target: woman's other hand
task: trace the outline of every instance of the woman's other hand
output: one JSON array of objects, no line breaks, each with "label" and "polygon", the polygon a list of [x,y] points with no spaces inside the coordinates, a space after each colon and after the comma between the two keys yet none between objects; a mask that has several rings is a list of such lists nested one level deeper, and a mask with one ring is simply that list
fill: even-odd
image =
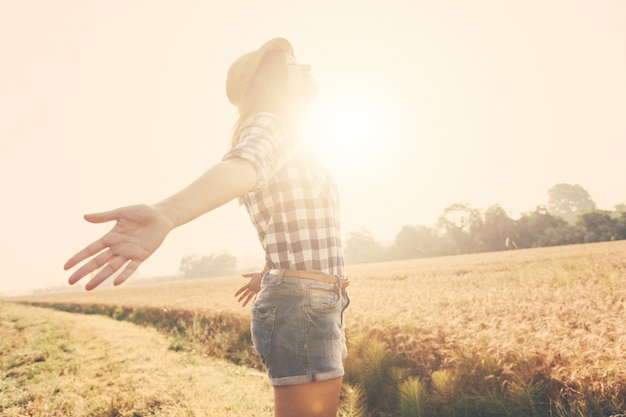
[{"label": "woman's other hand", "polygon": [[250,273],[248,274],[242,274],[243,277],[251,279],[248,283],[240,288],[234,295],[235,297],[240,296],[237,302],[243,302],[242,307],[245,307],[251,300],[254,301],[258,292],[260,291],[261,287],[261,281],[263,274],[261,273]]}]

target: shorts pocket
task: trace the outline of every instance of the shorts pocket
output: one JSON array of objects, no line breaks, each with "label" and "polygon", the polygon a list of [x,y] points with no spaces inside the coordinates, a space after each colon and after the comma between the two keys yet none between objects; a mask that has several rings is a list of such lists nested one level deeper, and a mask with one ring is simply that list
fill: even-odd
[{"label": "shorts pocket", "polygon": [[335,290],[325,289],[319,289],[309,289],[309,297],[308,304],[304,308],[305,315],[306,319],[311,326],[308,330],[313,332],[314,336],[309,338],[309,343],[311,343],[311,339],[326,340],[331,340],[336,338],[340,329],[341,315],[343,307],[341,300],[343,298]]},{"label": "shorts pocket", "polygon": [[252,309],[251,334],[254,347],[261,361],[265,365],[267,365],[267,361],[270,355],[272,337],[274,330],[276,318],[276,307],[266,307],[254,305]]},{"label": "shorts pocket", "polygon": [[337,307],[340,300],[340,296],[335,290],[319,289],[309,289],[308,293],[309,297],[309,303],[308,308],[317,309],[328,309],[332,310],[333,308]]}]

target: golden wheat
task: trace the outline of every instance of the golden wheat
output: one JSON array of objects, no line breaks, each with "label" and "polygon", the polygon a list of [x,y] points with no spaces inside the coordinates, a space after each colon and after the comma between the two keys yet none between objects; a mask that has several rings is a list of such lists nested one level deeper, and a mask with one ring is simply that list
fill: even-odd
[{"label": "golden wheat", "polygon": [[[626,241],[613,242],[412,260],[349,267],[351,285],[348,289],[353,303],[345,313],[350,335],[364,332],[381,338],[426,375],[459,363],[458,352],[472,352],[488,355],[503,375],[523,372],[529,375],[544,375],[547,380],[558,382],[554,390],[584,386],[601,395],[623,392],[626,381],[626,275]],[[25,297],[21,300],[181,309],[205,313],[217,312],[247,315],[249,310],[238,305],[232,295],[246,280],[236,277],[172,282],[84,292],[72,292]]]},{"label": "golden wheat", "polygon": [[417,364],[435,369],[446,368],[446,362],[454,360],[453,352],[460,349],[466,351],[485,351],[506,370],[517,366],[520,359],[542,358],[534,372],[546,372],[566,386],[593,385],[600,391],[614,391],[622,387],[626,378],[626,263],[624,259],[626,241],[597,244],[536,249],[408,261],[389,264],[365,265],[353,268],[354,284],[350,289],[353,304],[347,313],[347,321],[352,329],[374,331],[395,345],[397,351],[408,356]]}]

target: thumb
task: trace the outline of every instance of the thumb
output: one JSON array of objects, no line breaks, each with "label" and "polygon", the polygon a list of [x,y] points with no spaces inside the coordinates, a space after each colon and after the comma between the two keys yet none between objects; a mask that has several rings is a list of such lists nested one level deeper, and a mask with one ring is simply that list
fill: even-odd
[{"label": "thumb", "polygon": [[119,219],[121,213],[121,209],[114,209],[114,210],[103,212],[87,214],[83,215],[85,220],[91,223],[102,223],[111,221]]}]

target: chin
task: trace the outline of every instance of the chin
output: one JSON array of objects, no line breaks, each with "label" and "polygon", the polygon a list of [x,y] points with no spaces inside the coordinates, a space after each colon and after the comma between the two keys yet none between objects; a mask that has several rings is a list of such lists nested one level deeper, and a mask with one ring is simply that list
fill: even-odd
[{"label": "chin", "polygon": [[305,97],[305,101],[308,102],[318,95],[319,91],[319,89],[316,84],[314,84],[302,95]]},{"label": "chin", "polygon": [[296,106],[303,107],[307,105],[316,97],[318,93],[318,89],[314,89],[300,93],[297,98],[293,102]]}]

